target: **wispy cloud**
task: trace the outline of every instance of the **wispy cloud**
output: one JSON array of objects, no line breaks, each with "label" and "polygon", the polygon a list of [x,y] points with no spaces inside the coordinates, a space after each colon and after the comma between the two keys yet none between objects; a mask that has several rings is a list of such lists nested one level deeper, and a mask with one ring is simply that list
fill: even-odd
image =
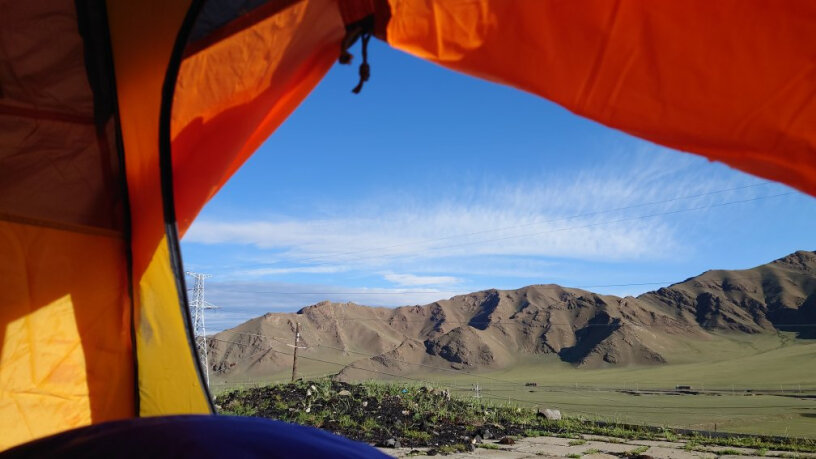
[{"label": "wispy cloud", "polygon": [[[343,212],[332,212],[330,216],[289,216],[265,220],[221,221],[205,218],[195,222],[185,238],[186,243],[246,245],[269,253],[273,266],[247,266],[246,274],[259,276],[289,273],[332,273],[360,269],[383,271],[397,259],[402,263],[468,257],[500,256],[553,257],[600,261],[653,260],[666,258],[686,248],[682,229],[672,220],[657,214],[693,206],[700,206],[756,191],[751,189],[700,196],[712,192],[757,181],[732,174],[727,180],[715,175],[701,176],[694,167],[700,160],[688,160],[673,153],[670,158],[652,154],[646,160],[641,154],[630,160],[634,165],[622,167],[612,162],[569,175],[552,173],[536,181],[483,183],[474,188],[435,199],[387,195],[354,203],[343,203]],[[388,280],[396,283],[417,281],[393,276]]]},{"label": "wispy cloud", "polygon": [[[694,253],[714,228],[732,227],[737,220],[724,220],[722,211],[706,212],[705,206],[779,192],[781,188],[675,152],[646,151],[577,171],[551,170],[536,179],[473,180],[472,185],[451,191],[383,192],[354,200],[320,201],[298,213],[226,221],[211,213],[196,221],[183,240],[188,252],[210,254],[193,260],[205,272],[217,273],[217,282],[207,281],[207,299],[225,308],[208,312],[208,327],[217,331],[268,312],[290,312],[325,300],[387,307],[427,303],[485,288],[515,288],[534,283],[555,283],[572,286],[619,284],[623,286],[592,289],[618,295],[642,293],[654,286],[627,285],[634,282],[668,282],[683,279],[653,269]],[[701,271],[682,272],[687,277]],[[255,214],[268,216],[263,208]]]},{"label": "wispy cloud", "polygon": [[395,284],[402,286],[417,286],[444,285],[455,284],[461,281],[460,279],[450,276],[420,276],[412,274],[385,273],[383,278]]},{"label": "wispy cloud", "polygon": [[263,268],[249,269],[242,271],[238,271],[234,273],[236,275],[255,276],[288,274],[299,273],[322,274],[341,272],[345,270],[343,267],[337,266],[296,266],[298,267],[275,268]]}]

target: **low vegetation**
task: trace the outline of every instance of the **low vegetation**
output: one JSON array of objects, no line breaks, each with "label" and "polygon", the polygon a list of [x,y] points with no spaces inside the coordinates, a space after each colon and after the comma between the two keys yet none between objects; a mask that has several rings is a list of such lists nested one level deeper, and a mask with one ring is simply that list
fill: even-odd
[{"label": "low vegetation", "polygon": [[[758,451],[777,450],[795,452],[816,452],[816,441],[809,439],[744,436],[711,437],[698,434],[688,435],[668,429],[596,422],[577,418],[568,418],[557,421],[548,420],[533,409],[507,403],[495,404],[454,397],[446,390],[428,386],[378,383],[374,382],[351,384],[324,379],[233,391],[217,396],[216,403],[222,414],[264,417],[321,428],[357,440],[385,446],[432,447],[440,453],[470,450],[475,447],[498,448],[497,440],[506,436],[555,436],[569,438],[572,446],[584,444],[583,435],[594,435],[623,439],[638,439],[684,441],[693,446],[715,446],[751,448]],[[636,457],[642,452],[636,449],[623,456]]]}]

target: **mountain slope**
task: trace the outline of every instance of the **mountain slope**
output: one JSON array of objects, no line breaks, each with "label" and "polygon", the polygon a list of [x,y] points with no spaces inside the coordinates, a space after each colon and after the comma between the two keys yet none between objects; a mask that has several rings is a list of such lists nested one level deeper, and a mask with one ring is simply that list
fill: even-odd
[{"label": "mountain slope", "polygon": [[715,270],[637,297],[622,298],[554,285],[535,285],[513,290],[488,290],[454,297],[422,306],[382,308],[324,302],[287,314],[267,314],[213,336],[209,343],[210,364],[216,377],[265,376],[291,367],[292,338],[296,321],[300,323],[303,362],[335,362],[336,372],[345,377],[371,377],[377,374],[408,374],[420,368],[446,370],[506,368],[531,355],[547,356],[584,367],[661,364],[670,361],[671,349],[684,340],[704,341],[712,339],[712,332],[743,333],[770,333],[778,330],[795,331],[802,338],[816,338],[816,324],[816,253],[801,251],[753,269],[735,271]]}]

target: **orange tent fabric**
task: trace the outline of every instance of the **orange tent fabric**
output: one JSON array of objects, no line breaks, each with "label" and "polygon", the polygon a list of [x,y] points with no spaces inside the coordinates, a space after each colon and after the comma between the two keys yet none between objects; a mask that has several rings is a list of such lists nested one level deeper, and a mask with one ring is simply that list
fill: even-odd
[{"label": "orange tent fabric", "polygon": [[792,186],[816,196],[816,3],[809,0],[794,0],[781,3],[768,0],[679,1],[621,0],[550,1],[530,0],[390,0],[391,16],[386,33],[389,45],[455,70],[513,86],[546,97],[580,115],[659,144],[708,157],[744,171]]},{"label": "orange tent fabric", "polygon": [[461,72],[510,85],[557,102],[578,114],[651,141],[707,157],[816,195],[816,4],[809,0],[738,0],[665,2],[642,0],[148,0],[129,2],[109,0],[44,0],[40,2],[6,2],[0,20],[0,366],[0,449],[57,431],[118,418],[212,411],[193,343],[178,239],[209,199],[310,92],[355,37],[373,32],[393,47]]},{"label": "orange tent fabric", "polygon": [[0,433],[0,450],[26,440],[79,425],[134,415],[134,372],[130,331],[130,298],[126,258],[128,242],[119,158],[116,154],[114,118],[105,90],[106,74],[90,80],[85,69],[104,59],[82,39],[80,22],[89,20],[84,11],[78,11],[72,1],[56,2],[5,2],[0,13],[0,214]]},{"label": "orange tent fabric", "polygon": [[298,2],[269,2],[258,21],[232,32],[228,37],[199,49],[193,48],[184,58],[177,81],[172,115],[173,165],[177,218],[183,234],[202,207],[243,163],[299,104],[317,84],[336,60],[344,33],[343,21],[335,0],[305,0]]}]

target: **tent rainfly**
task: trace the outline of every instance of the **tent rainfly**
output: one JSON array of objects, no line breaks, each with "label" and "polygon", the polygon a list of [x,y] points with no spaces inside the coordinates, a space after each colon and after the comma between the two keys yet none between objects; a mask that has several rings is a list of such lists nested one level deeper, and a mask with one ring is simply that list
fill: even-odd
[{"label": "tent rainfly", "polygon": [[350,44],[375,36],[395,48],[456,71],[512,86],[558,103],[577,114],[662,145],[701,155],[816,196],[816,3],[812,0],[680,0],[138,0],[0,0],[0,450],[70,428],[120,419],[213,411],[193,347],[178,241],[202,207],[303,100],[337,60],[347,61]]}]

